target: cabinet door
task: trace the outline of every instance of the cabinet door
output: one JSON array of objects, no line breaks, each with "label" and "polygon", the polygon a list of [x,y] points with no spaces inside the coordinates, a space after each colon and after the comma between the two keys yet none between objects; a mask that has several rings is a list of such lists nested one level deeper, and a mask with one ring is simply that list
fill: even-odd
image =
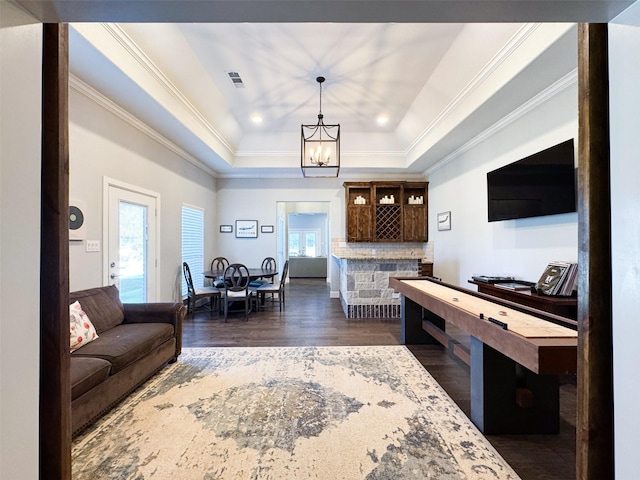
[{"label": "cabinet door", "polygon": [[404,205],[404,218],[403,227],[404,241],[409,242],[427,242],[427,227],[426,208],[421,205]]},{"label": "cabinet door", "polygon": [[347,242],[368,242],[372,241],[372,210],[370,205],[347,205]]}]

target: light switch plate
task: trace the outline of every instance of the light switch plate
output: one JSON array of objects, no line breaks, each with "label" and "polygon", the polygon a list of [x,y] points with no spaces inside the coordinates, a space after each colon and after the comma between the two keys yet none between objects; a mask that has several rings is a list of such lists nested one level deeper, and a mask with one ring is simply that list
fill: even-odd
[{"label": "light switch plate", "polygon": [[86,252],[99,252],[100,250],[100,240],[86,240],[86,244],[85,246]]}]

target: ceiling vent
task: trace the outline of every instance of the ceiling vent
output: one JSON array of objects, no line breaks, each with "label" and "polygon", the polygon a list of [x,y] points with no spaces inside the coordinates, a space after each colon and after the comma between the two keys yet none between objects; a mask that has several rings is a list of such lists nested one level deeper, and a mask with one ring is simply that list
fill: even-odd
[{"label": "ceiling vent", "polygon": [[226,72],[234,86],[237,88],[245,88],[245,86],[238,72],[230,71]]}]

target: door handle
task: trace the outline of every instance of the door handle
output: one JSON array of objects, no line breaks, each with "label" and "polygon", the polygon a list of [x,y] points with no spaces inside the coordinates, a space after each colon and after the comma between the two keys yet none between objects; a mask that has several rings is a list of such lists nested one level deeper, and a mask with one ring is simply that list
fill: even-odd
[{"label": "door handle", "polygon": [[119,276],[113,273],[110,275],[111,280],[112,279],[114,279],[119,277]]}]

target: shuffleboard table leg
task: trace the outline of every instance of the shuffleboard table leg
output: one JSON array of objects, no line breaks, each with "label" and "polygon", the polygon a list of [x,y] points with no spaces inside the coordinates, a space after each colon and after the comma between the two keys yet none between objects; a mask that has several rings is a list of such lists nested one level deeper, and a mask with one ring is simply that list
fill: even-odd
[{"label": "shuffleboard table leg", "polygon": [[557,375],[537,375],[476,338],[471,336],[471,420],[483,434],[559,433],[559,380]]},{"label": "shuffleboard table leg", "polygon": [[[401,295],[401,343],[407,345],[434,344],[441,344],[438,340],[426,332],[423,328],[423,308],[417,303]],[[444,321],[442,321],[442,325],[438,325],[444,332]]]}]

